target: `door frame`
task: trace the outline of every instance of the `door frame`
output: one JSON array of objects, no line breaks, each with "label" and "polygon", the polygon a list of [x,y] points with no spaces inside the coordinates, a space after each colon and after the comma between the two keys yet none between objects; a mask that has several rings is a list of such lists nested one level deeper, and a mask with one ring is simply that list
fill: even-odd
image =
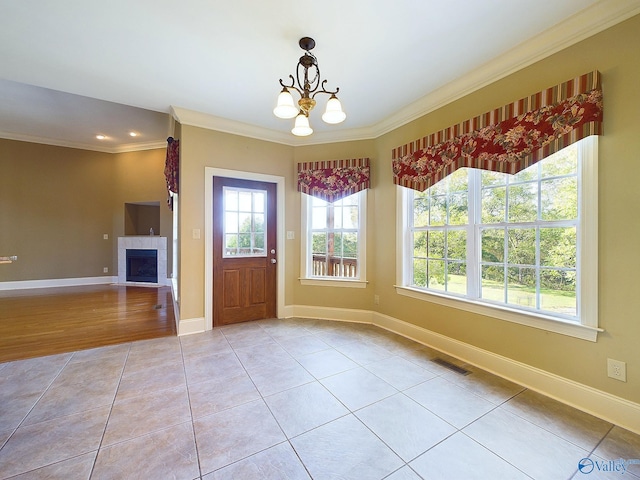
[{"label": "door frame", "polygon": [[285,296],[284,292],[285,278],[285,220],[285,195],[284,191],[285,177],[272,175],[210,167],[205,167],[205,260],[204,265],[205,271],[204,298],[205,330],[211,330],[213,326],[213,180],[215,176],[275,183],[277,191],[276,199],[277,203],[276,241],[277,257],[276,314],[278,318],[283,318],[285,309]]}]

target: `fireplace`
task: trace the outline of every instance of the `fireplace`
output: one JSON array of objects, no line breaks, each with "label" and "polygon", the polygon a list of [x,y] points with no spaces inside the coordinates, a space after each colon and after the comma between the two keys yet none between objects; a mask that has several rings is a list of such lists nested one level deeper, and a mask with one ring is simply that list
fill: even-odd
[{"label": "fireplace", "polygon": [[[163,285],[167,285],[167,238],[165,237],[146,235],[148,236],[127,236],[118,238],[118,283],[123,284],[137,284],[142,286]],[[134,261],[134,270],[131,272],[131,263],[128,259],[131,255],[131,251],[138,252],[142,251],[142,254],[134,254],[134,256],[141,257]],[[154,278],[147,274],[149,269],[147,267],[152,261],[155,268]],[[146,257],[148,250],[155,252],[155,259]],[[142,275],[135,270],[140,268],[135,263],[142,263],[143,267]],[[137,277],[143,276],[148,278],[131,280],[132,276]]]},{"label": "fireplace", "polygon": [[126,249],[126,282],[139,282],[158,283],[158,251],[154,249]]}]

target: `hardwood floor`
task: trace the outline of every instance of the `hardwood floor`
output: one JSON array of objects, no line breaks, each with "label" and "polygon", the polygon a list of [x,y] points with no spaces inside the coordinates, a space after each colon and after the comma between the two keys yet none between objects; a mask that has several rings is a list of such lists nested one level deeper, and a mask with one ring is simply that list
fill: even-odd
[{"label": "hardwood floor", "polygon": [[165,336],[176,335],[175,318],[170,287],[142,287],[111,285],[92,285],[88,286],[5,291],[0,291],[0,362],[29,358]]}]

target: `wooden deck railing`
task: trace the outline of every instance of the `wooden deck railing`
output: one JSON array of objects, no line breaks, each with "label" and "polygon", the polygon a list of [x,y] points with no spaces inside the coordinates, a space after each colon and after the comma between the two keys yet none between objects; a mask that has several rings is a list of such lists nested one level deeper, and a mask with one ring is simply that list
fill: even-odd
[{"label": "wooden deck railing", "polygon": [[328,261],[326,255],[313,255],[313,273],[312,271],[313,276],[330,276],[352,278],[357,277],[357,258],[342,258],[329,256]]}]

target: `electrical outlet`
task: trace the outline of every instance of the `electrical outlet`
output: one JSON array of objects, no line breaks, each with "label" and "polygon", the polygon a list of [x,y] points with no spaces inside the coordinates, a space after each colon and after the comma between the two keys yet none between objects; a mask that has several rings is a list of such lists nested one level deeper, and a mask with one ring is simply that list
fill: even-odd
[{"label": "electrical outlet", "polygon": [[106,232],[104,235],[103,233],[103,238],[104,240],[108,240],[109,236]]},{"label": "electrical outlet", "polygon": [[103,273],[108,273],[109,269],[108,267],[103,267]]},{"label": "electrical outlet", "polygon": [[626,382],[626,363],[621,361],[611,359],[607,359],[607,368],[608,376],[617,380],[621,381]]},{"label": "electrical outlet", "polygon": [[380,301],[380,299],[379,295],[375,294],[377,295],[374,295],[374,303],[375,305],[379,305]]}]

